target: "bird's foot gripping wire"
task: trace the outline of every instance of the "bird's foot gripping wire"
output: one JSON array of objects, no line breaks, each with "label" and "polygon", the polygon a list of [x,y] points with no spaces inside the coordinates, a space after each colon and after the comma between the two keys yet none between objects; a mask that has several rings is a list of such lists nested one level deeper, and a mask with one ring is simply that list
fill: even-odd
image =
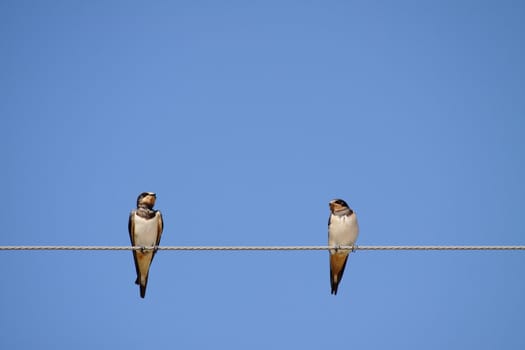
[{"label": "bird's foot gripping wire", "polygon": [[340,250],[343,249],[342,247],[344,247],[345,252],[346,251],[350,250],[352,253],[356,251],[358,248],[359,247],[355,244],[352,244],[350,249],[348,249],[348,246],[343,246],[338,244],[333,246],[335,247],[333,248],[336,253]]}]

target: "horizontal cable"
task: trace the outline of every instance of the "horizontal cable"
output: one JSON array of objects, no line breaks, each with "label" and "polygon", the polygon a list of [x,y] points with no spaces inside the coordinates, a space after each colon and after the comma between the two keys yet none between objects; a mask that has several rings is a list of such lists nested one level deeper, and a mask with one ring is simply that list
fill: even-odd
[{"label": "horizontal cable", "polygon": [[[337,247],[326,246],[159,246],[157,250],[184,251],[278,251],[292,251],[315,250],[323,250],[334,249]],[[408,246],[341,246],[336,249],[351,250],[401,250],[418,250],[422,251],[437,250],[441,251],[448,250],[525,250],[525,245],[515,246],[452,246],[443,245],[437,246]],[[112,246],[0,246],[0,250],[98,250],[152,250],[153,247]]]}]

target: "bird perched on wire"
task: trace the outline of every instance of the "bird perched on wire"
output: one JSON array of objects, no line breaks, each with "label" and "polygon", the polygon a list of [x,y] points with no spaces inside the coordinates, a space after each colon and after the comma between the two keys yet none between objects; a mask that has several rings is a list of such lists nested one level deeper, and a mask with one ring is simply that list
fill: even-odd
[{"label": "bird perched on wire", "polygon": [[343,275],[350,251],[349,249],[340,249],[341,246],[354,246],[356,242],[359,233],[359,229],[356,214],[343,199],[334,199],[328,203],[331,213],[329,217],[328,226],[328,245],[335,248],[330,249],[330,272],[331,294],[337,295],[338,287]]},{"label": "bird perched on wire", "polygon": [[156,201],[156,194],[151,192],[142,192],[137,199],[137,208],[131,211],[128,223],[128,229],[132,246],[142,247],[141,250],[132,250],[137,276],[135,283],[140,286],[140,293],[141,299],[145,297],[146,288],[148,280],[149,271],[151,263],[156,253],[161,237],[163,229],[163,221],[161,212],[153,209]]}]

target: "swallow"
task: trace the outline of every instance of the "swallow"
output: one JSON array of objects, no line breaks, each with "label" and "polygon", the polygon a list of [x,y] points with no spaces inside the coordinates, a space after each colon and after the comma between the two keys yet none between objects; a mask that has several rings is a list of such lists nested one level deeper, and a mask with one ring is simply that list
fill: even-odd
[{"label": "swallow", "polygon": [[[128,222],[128,228],[131,244],[133,246],[143,247],[141,250],[132,250],[137,275],[136,284],[140,286],[140,293],[141,299],[145,297],[146,288],[148,280],[150,266],[157,251],[163,230],[163,221],[161,212],[153,209],[156,201],[156,194],[151,192],[142,192],[137,199],[137,208],[131,211]],[[153,247],[153,249],[144,249],[147,247]]]},{"label": "swallow", "polygon": [[357,218],[355,213],[343,199],[334,199],[328,203],[331,213],[328,222],[328,245],[335,248],[330,248],[330,272],[331,294],[336,295],[340,283],[343,275],[350,251],[349,249],[340,249],[341,246],[354,246],[359,234],[359,230]]}]

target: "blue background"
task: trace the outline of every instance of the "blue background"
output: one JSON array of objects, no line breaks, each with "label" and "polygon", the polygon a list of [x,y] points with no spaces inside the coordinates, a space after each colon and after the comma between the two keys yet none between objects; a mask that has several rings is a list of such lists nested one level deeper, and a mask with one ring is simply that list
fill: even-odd
[{"label": "blue background", "polygon": [[[518,1],[25,1],[0,1],[0,91],[2,188],[0,245],[128,245],[127,218],[140,191],[155,191],[166,223],[161,245],[326,245],[329,199],[343,198],[355,209],[361,225],[360,245],[479,244],[524,245],[523,215],[525,190],[525,3]],[[423,349],[525,349],[525,252],[357,252],[351,256],[337,296],[330,296],[327,252],[159,252],[152,266],[146,299],[140,300],[131,252],[0,251],[0,347],[7,349],[223,348],[246,349],[296,348]]]}]

